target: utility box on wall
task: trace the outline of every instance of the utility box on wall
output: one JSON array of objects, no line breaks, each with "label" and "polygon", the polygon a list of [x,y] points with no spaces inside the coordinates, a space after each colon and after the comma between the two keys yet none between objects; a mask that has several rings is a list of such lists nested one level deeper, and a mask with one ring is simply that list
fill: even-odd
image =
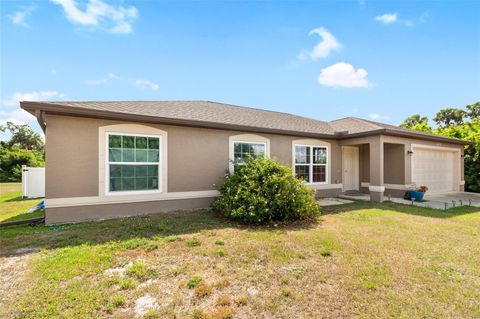
[{"label": "utility box on wall", "polygon": [[22,197],[27,198],[37,198],[45,196],[45,167],[32,167],[22,166]]}]

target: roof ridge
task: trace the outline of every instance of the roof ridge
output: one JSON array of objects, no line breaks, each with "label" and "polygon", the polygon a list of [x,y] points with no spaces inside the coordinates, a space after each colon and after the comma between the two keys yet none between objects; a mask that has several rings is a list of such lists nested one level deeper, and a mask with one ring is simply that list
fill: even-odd
[{"label": "roof ridge", "polygon": [[382,129],[383,127],[377,124],[381,124],[383,125],[385,123],[376,122],[360,118],[354,117],[349,117],[352,119],[361,122],[363,122],[369,125],[379,129]]},{"label": "roof ridge", "polygon": [[275,111],[271,110],[263,109],[257,107],[243,106],[227,103],[214,101],[206,100],[202,100],[205,102],[216,104],[226,105],[229,106],[236,107],[244,109],[248,109],[266,112],[269,112],[279,114],[283,114],[287,115],[301,118],[315,121],[320,122],[328,125],[328,121],[324,121],[313,118],[300,115],[286,112]]}]

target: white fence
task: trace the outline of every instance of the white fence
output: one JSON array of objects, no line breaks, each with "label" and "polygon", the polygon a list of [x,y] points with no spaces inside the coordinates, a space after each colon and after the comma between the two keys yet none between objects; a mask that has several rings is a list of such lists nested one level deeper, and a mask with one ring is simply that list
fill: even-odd
[{"label": "white fence", "polygon": [[22,197],[27,198],[37,198],[45,196],[45,167],[32,167],[22,166]]}]

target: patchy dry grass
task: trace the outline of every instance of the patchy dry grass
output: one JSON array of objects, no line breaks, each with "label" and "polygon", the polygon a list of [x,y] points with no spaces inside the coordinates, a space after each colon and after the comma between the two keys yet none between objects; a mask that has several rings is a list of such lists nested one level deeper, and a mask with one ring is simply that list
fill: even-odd
[{"label": "patchy dry grass", "polygon": [[21,183],[0,183],[0,222],[13,221],[30,218],[43,217],[43,212],[35,212],[28,214],[21,214],[37,204],[42,199],[22,199],[21,194]]},{"label": "patchy dry grass", "polygon": [[146,295],[154,297],[159,306],[144,313],[144,318],[310,318],[332,317],[467,318],[480,317],[480,209],[458,208],[447,212],[392,204],[357,203],[323,209],[324,214],[317,223],[258,227],[248,227],[229,222],[208,211],[194,211],[52,227],[12,227],[0,229],[1,265],[17,255],[18,248],[35,247],[41,249],[23,260],[25,277],[20,286],[0,287],[0,291],[8,296],[0,310],[1,318],[134,318],[135,301]]}]

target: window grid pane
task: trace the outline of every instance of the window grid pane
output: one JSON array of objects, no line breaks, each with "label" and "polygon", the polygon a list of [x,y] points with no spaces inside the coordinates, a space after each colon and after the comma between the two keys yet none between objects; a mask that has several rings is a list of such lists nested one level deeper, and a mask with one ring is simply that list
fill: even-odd
[{"label": "window grid pane", "polygon": [[110,191],[142,190],[154,189],[158,189],[158,165],[128,165],[110,164]]},{"label": "window grid pane", "polygon": [[150,137],[134,136],[109,135],[109,162],[153,162],[159,162],[159,138]]},{"label": "window grid pane", "polygon": [[296,178],[302,179],[306,182],[309,183],[310,181],[310,166],[308,165],[296,165],[295,168],[295,174]]},{"label": "window grid pane", "polygon": [[254,158],[257,158],[265,155],[265,144],[256,143],[234,142],[234,156],[233,160],[237,165],[242,163],[250,156]]},{"label": "window grid pane", "polygon": [[[158,175],[159,173],[159,146],[160,142],[158,137],[129,136],[121,135],[109,135],[108,142],[109,149],[108,151],[109,161],[110,191],[159,190],[159,185]],[[149,162],[153,164],[134,164],[140,162],[145,163]],[[127,163],[129,164],[114,164],[117,162]]]},{"label": "window grid pane", "polygon": [[295,175],[296,177],[304,180],[308,183],[323,183],[327,182],[327,173],[326,169],[327,159],[327,147],[321,147],[309,146],[295,145]]},{"label": "window grid pane", "polygon": [[322,165],[314,165],[313,167],[312,176],[312,180],[314,183],[317,182],[325,182],[326,180],[326,166]]}]

